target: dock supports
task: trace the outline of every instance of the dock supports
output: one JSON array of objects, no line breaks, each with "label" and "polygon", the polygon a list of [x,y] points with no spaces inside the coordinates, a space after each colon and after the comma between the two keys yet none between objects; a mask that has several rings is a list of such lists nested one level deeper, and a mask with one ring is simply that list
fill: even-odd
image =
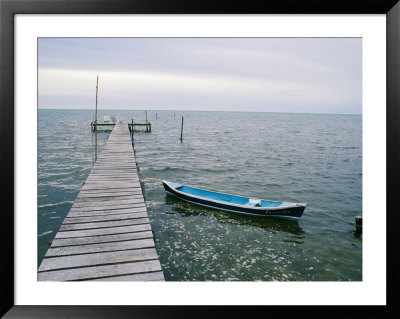
[{"label": "dock supports", "polygon": [[145,126],[145,130],[143,131],[140,130],[138,131],[141,132],[151,133],[151,122],[141,123],[133,123],[133,118],[131,123],[128,123],[128,126],[131,133],[132,133],[139,130],[135,130],[137,126]]},{"label": "dock supports", "polygon": [[151,132],[151,123],[146,121],[146,131],[147,133]]}]

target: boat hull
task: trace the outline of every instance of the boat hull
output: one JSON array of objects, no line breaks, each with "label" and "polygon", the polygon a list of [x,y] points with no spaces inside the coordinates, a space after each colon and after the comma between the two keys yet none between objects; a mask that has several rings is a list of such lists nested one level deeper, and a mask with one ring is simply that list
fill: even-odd
[{"label": "boat hull", "polygon": [[275,217],[287,219],[292,220],[299,220],[305,210],[305,206],[301,205],[302,206],[281,207],[283,208],[276,207],[272,207],[268,208],[264,207],[247,207],[243,205],[233,205],[195,196],[178,191],[174,188],[169,185],[168,182],[163,181],[163,185],[165,190],[167,194],[172,195],[180,199],[196,204],[203,206],[246,215],[262,217]]}]

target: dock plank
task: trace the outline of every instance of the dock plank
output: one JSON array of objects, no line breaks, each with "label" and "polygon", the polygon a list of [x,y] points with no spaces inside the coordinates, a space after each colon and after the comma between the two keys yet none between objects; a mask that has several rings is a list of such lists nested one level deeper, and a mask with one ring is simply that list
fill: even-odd
[{"label": "dock plank", "polygon": [[137,194],[135,195],[131,195],[127,197],[125,195],[124,197],[118,196],[102,198],[103,197],[89,198],[84,198],[80,197],[79,200],[75,201],[74,206],[75,207],[84,207],[96,203],[109,206],[109,205],[114,206],[117,204],[129,204],[134,203],[141,202],[143,198],[143,194]]},{"label": "dock plank", "polygon": [[84,245],[97,243],[114,242],[129,240],[142,239],[149,238],[153,238],[153,235],[151,231],[140,231],[138,232],[133,232],[121,234],[103,235],[89,237],[67,238],[57,238],[53,240],[51,248],[52,247],[72,246],[77,245]]},{"label": "dock plank", "polygon": [[96,253],[90,254],[66,256],[54,257],[55,258],[47,257],[44,258],[38,272],[51,270],[62,269],[77,267],[82,267],[98,265],[102,265],[138,261],[151,260],[158,259],[156,251],[153,247],[146,249],[139,249],[120,251]]},{"label": "dock plank", "polygon": [[105,221],[89,223],[90,222],[71,224],[64,224],[60,227],[59,231],[70,231],[77,230],[90,229],[94,229],[112,227],[130,226],[132,225],[145,224],[149,223],[149,219],[147,217],[145,218],[140,218],[112,221]]},{"label": "dock plank", "polygon": [[[98,190],[96,191],[102,190],[106,190],[104,191],[110,190],[114,190],[112,191],[119,190],[125,190],[126,192],[126,187],[119,185],[102,185],[99,183],[100,184],[85,185],[82,187],[82,191],[93,191]],[[140,188],[140,183],[139,183],[133,187],[128,188],[130,189]]]},{"label": "dock plank", "polygon": [[123,214],[127,214],[141,212],[146,212],[147,215],[147,212],[146,207],[142,206],[138,206],[140,207],[133,207],[118,209],[112,209],[93,211],[85,211],[77,209],[71,210],[67,217],[81,217],[100,216],[108,215]]},{"label": "dock plank", "polygon": [[144,261],[120,264],[100,266],[94,266],[80,269],[78,272],[75,269],[59,270],[48,272],[40,272],[38,275],[38,280],[53,281],[91,280],[118,281],[124,280],[123,281],[131,280],[129,281],[143,281],[145,275],[147,275],[147,281],[156,281],[163,280],[160,263],[156,260],[152,260],[148,261]]},{"label": "dock plank", "polygon": [[134,189],[126,191],[122,190],[102,190],[104,191],[98,190],[94,190],[88,191],[90,190],[83,191],[80,193],[80,197],[90,197],[109,196],[117,196],[115,195],[121,196],[125,196],[138,194],[142,194],[141,189],[139,188],[134,188]]},{"label": "dock plank", "polygon": [[101,222],[105,221],[109,221],[113,220],[114,221],[119,220],[132,219],[144,217],[148,217],[146,212],[139,212],[137,213],[124,214],[104,215],[97,216],[75,217],[66,217],[63,224],[65,225],[69,224],[84,223]]},{"label": "dock plank", "polygon": [[99,193],[97,194],[81,194],[80,198],[76,200],[77,202],[81,203],[93,201],[100,201],[121,200],[126,200],[131,198],[132,197],[139,197],[143,195],[139,193],[134,194],[130,193],[122,194],[109,194]]},{"label": "dock plank", "polygon": [[95,279],[92,280],[94,281],[164,281],[164,277],[162,272],[160,271],[158,272],[149,272],[137,274],[110,277]]},{"label": "dock plank", "polygon": [[115,234],[119,234],[138,231],[151,230],[150,224],[142,224],[138,225],[119,227],[115,227],[99,229],[82,230],[72,231],[59,231],[55,238],[66,238],[90,236],[106,235]]},{"label": "dock plank", "polygon": [[49,249],[46,256],[49,257],[72,255],[84,254],[91,253],[106,252],[127,250],[131,250],[137,248],[150,248],[155,247],[154,240],[152,239],[144,239],[140,240],[124,241],[118,242],[104,243],[100,243],[84,245],[73,246],[53,247]]},{"label": "dock plank", "polygon": [[73,206],[70,208],[74,210],[85,211],[95,211],[110,210],[115,209],[113,210],[126,208],[141,207],[145,207],[143,201],[138,201],[135,203],[120,204],[112,205],[102,205],[94,206],[96,205],[78,206]]}]

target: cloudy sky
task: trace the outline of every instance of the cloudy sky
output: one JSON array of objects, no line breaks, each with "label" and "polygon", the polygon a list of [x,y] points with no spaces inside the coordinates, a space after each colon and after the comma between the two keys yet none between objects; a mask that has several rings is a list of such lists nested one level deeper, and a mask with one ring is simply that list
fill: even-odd
[{"label": "cloudy sky", "polygon": [[362,114],[362,38],[39,38],[38,43],[38,70],[39,108],[72,108],[95,109],[96,76],[100,75],[98,109],[211,110],[318,113]]}]

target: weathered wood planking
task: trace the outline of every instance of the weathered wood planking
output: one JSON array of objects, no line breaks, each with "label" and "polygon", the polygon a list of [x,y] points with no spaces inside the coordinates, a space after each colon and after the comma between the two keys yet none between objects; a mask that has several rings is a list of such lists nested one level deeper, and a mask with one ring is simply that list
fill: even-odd
[{"label": "weathered wood planking", "polygon": [[138,232],[119,234],[106,235],[89,237],[71,238],[64,238],[54,239],[52,243],[52,247],[73,246],[78,245],[82,245],[107,242],[105,243],[114,242],[119,242],[127,240],[142,239],[149,238],[153,238],[153,235],[151,231],[138,231]]},{"label": "weathered wood planking", "polygon": [[63,281],[82,280],[116,281],[122,281],[120,280],[129,281],[163,281],[164,279],[159,262],[155,260],[149,261],[142,261],[131,263],[118,264],[112,265],[95,266],[84,268],[80,268],[78,272],[74,269],[58,270],[49,272],[46,278],[43,278],[43,273],[39,273],[39,280]]},{"label": "weathered wood planking", "polygon": [[114,281],[164,281],[164,277],[155,247],[154,240],[139,180],[133,151],[127,124],[118,123],[114,127],[110,136],[90,174],[84,183],[79,194],[63,222],[38,270],[38,281],[74,281],[79,280]]}]

